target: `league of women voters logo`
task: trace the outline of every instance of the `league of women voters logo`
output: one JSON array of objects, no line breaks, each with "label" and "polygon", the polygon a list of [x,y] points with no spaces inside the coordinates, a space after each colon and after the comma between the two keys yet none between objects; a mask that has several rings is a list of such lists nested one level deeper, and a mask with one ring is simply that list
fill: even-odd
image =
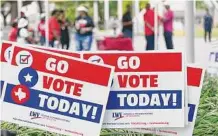
[{"label": "league of women voters logo", "polygon": [[30,92],[29,88],[30,88],[36,85],[38,81],[38,73],[33,69],[29,67],[25,67],[27,68],[23,68],[20,72],[18,76],[18,80],[19,78],[20,85],[17,85],[13,88],[11,92],[11,96],[14,102],[18,104],[23,104],[29,100],[30,98]]}]

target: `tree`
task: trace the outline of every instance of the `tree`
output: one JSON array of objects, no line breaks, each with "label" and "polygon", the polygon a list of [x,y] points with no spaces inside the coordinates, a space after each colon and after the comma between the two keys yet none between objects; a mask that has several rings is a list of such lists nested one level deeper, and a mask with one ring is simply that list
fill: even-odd
[{"label": "tree", "polygon": [[79,5],[82,5],[87,7],[89,11],[90,12],[88,12],[90,16],[93,16],[93,1],[66,1],[62,2],[58,1],[60,2],[55,2],[56,8],[59,9],[63,9],[65,12],[66,18],[71,21],[71,22],[75,20],[76,16],[76,10]]},{"label": "tree", "polygon": [[205,5],[204,1],[196,1],[196,9],[205,9],[206,7],[206,3]]},{"label": "tree", "polygon": [[123,6],[123,13],[127,11],[126,10],[127,5],[133,6],[133,2],[131,1],[123,1],[122,8]]},{"label": "tree", "polygon": [[149,1],[150,0],[140,0],[139,4],[140,8],[140,10],[144,9],[146,5]]},{"label": "tree", "polygon": [[110,16],[117,17],[117,13],[118,5],[117,1],[109,1],[109,5],[110,11],[109,9],[110,14],[109,12]]}]

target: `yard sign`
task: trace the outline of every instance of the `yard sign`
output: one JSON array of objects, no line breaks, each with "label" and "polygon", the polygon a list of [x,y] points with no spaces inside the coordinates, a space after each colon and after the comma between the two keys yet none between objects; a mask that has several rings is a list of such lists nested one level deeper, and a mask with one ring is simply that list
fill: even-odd
[{"label": "yard sign", "polygon": [[188,125],[187,125],[183,128],[166,128],[156,129],[150,128],[134,129],[128,130],[131,131],[142,133],[147,133],[160,135],[165,136],[192,136],[193,134],[194,127],[197,114],[198,107],[200,98],[201,91],[203,83],[204,75],[204,71],[202,67],[196,66],[192,64],[187,66],[187,75],[188,95],[189,93],[188,100],[189,111],[188,114]]},{"label": "yard sign", "polygon": [[[53,53],[25,47],[14,46],[11,62],[11,65],[7,67],[9,72],[3,74],[6,84],[3,89],[2,100],[3,100],[2,109],[2,120],[22,125],[32,127],[62,134],[70,135],[95,136],[100,135],[101,127],[111,84],[111,76],[113,73],[113,68],[110,66],[93,64],[74,58],[68,56],[60,55]],[[95,77],[99,74],[98,78]],[[87,129],[84,129],[84,125]]]},{"label": "yard sign", "polygon": [[185,74],[183,52],[171,51],[164,52],[158,51],[153,52],[146,52],[142,53],[138,52],[130,53],[132,52],[114,52],[84,53],[83,58],[92,62],[97,62],[115,66],[115,73],[111,90],[108,101],[106,114],[104,119],[103,128],[136,128],[159,127],[184,127],[185,122],[184,105]]}]

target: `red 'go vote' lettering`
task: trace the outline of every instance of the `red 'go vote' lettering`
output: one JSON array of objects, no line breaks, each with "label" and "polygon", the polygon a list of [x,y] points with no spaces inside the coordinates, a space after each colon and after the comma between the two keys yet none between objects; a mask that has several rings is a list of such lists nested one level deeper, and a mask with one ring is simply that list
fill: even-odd
[{"label": "red 'go vote' lettering", "polygon": [[67,62],[62,60],[58,61],[54,58],[48,58],[46,62],[46,68],[47,70],[55,72],[56,71],[62,74],[66,73],[68,70],[69,64]]},{"label": "red 'go vote' lettering", "polygon": [[82,84],[72,82],[68,81],[64,81],[61,79],[54,79],[53,77],[43,76],[43,88],[48,89],[48,90],[52,89],[57,92],[65,92],[67,94],[71,94],[75,96],[81,96],[81,90],[83,86]]},{"label": "red 'go vote' lettering", "polygon": [[158,79],[158,75],[118,75],[118,79],[120,87],[123,88],[127,87],[127,85],[128,85],[133,88],[136,88],[140,86],[145,87],[158,87],[158,82],[157,84]]},{"label": "red 'go vote' lettering", "polygon": [[129,58],[126,57],[126,56],[123,56],[119,57],[117,61],[117,65],[119,69],[129,69],[127,68],[135,69],[139,68],[140,64],[140,59],[136,56],[132,56]]}]

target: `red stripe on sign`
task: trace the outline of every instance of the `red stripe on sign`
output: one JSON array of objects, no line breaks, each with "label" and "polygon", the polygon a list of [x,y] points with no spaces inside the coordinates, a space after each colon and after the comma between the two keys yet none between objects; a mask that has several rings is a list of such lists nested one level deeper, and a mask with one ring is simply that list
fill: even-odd
[{"label": "red stripe on sign", "polygon": [[[7,62],[6,58],[5,57],[5,52],[7,49],[8,48],[12,46],[12,44],[10,43],[2,43],[1,47],[2,45],[1,50],[1,55],[0,62]],[[8,57],[10,57],[10,53],[9,51]]]},{"label": "red stripe on sign", "polygon": [[61,50],[56,50],[47,48],[33,47],[35,48],[47,51],[52,51],[50,52],[58,53],[64,55],[70,56],[73,57],[80,58],[80,54],[71,52],[69,52]]},{"label": "red stripe on sign", "polygon": [[197,68],[187,67],[187,73],[188,79],[187,83],[188,81],[188,86],[194,86],[199,87],[200,85],[202,73],[203,70],[201,68]]},{"label": "red stripe on sign", "polygon": [[[84,54],[83,58],[89,60],[92,58],[89,58],[95,56],[95,58],[97,58],[96,55],[97,56],[101,57],[106,64],[110,65],[115,66],[115,72],[171,72],[182,71],[182,53],[174,53],[171,52],[167,53],[116,53],[100,53],[98,54],[94,53],[92,54],[88,53]],[[140,59],[140,63],[139,67],[134,67],[135,66],[137,65],[137,61],[133,59],[135,58],[139,58]]]},{"label": "red stripe on sign", "polygon": [[[74,79],[87,82],[105,86],[108,86],[108,82],[110,77],[111,69],[112,68],[100,66],[98,65],[85,62],[79,60],[75,60],[72,58],[62,57],[51,54],[24,48],[15,46],[12,61],[12,65],[17,65],[16,60],[16,55],[19,59],[20,57],[21,56],[17,56],[19,52],[23,51],[27,51],[31,54],[33,58],[33,62],[31,66],[35,70],[60,76]],[[57,66],[60,61],[68,62],[66,63],[69,64],[68,69],[66,72],[62,73],[58,72],[58,66]],[[45,67],[47,62],[47,67],[52,67],[55,69],[53,70],[49,70]],[[50,61],[50,63],[48,63],[48,59],[52,59],[54,61]],[[60,65],[61,69],[63,69],[64,65]]]}]

